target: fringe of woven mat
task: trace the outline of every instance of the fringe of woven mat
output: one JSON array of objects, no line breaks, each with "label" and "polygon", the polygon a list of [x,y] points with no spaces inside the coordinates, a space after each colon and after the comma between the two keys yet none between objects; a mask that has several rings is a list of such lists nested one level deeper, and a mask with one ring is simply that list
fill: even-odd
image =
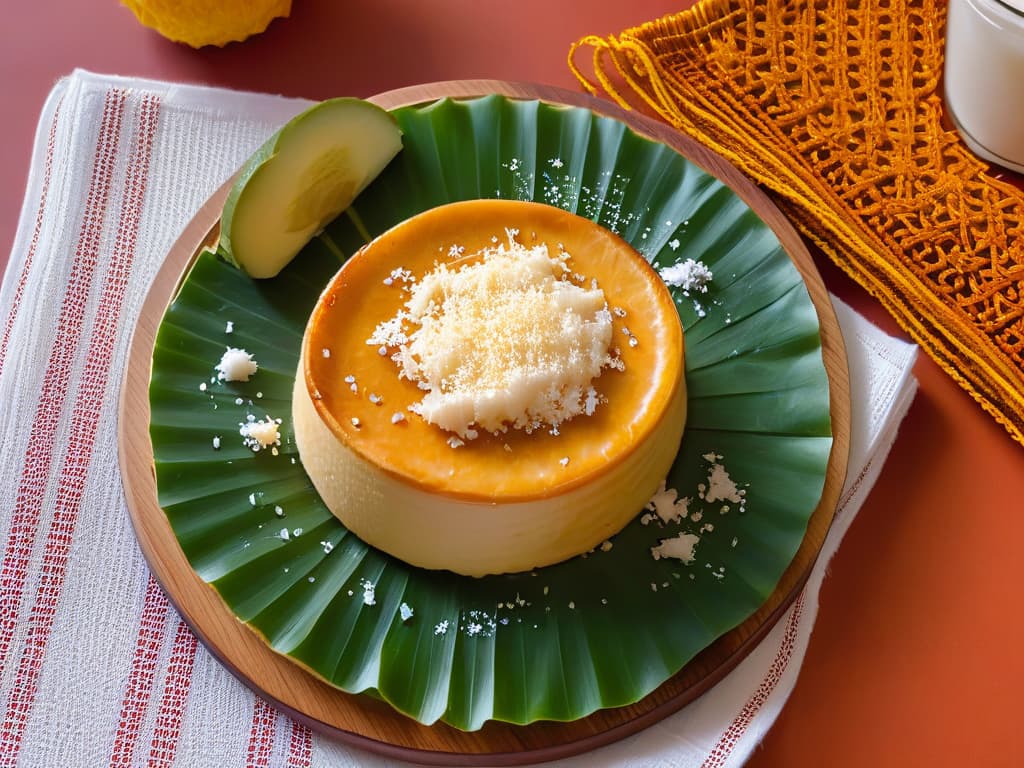
[{"label": "fringe of woven mat", "polygon": [[[603,92],[624,107],[652,113],[720,154],[773,193],[774,200],[806,237],[878,300],[916,342],[1016,440],[1024,445],[1024,373],[982,328],[979,320],[945,303],[929,285],[900,264],[900,258],[880,233],[863,224],[810,168],[775,148],[786,147],[769,116],[755,125],[750,99],[721,66],[713,75],[713,55],[720,62],[724,51],[742,55],[736,44],[752,10],[746,0],[704,0],[692,8],[606,38],[587,36],[571,46],[568,64],[583,86],[596,95]],[[958,173],[983,178],[997,196],[1016,202],[1024,212],[1024,196],[1018,188],[987,176],[987,165],[973,157],[955,132],[941,129],[937,117],[929,140],[943,143],[941,157],[954,156]],[[925,12],[933,13],[938,61],[931,81],[916,91],[928,94],[939,116],[942,108],[938,95],[945,7],[924,0]],[[576,64],[581,50],[592,48],[592,79]],[[777,4],[791,11],[818,12],[797,0]],[[1024,250],[1018,249],[1013,270],[1020,268],[1020,285],[1024,288]],[[896,3],[887,10],[895,15],[901,11]],[[678,74],[688,67],[692,79]]]}]

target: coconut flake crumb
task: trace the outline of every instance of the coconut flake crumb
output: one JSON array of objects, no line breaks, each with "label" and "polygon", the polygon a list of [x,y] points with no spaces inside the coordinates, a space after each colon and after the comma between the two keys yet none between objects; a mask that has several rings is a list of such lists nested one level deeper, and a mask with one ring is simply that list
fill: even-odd
[{"label": "coconut flake crumb", "polygon": [[335,545],[330,540],[324,540],[319,543],[323,547],[324,554],[330,554],[333,550]]},{"label": "coconut flake crumb", "polygon": [[278,532],[278,537],[283,541],[288,541],[290,538],[290,533],[287,528],[283,528]]},{"label": "coconut flake crumb", "polygon": [[225,334],[229,334],[233,333],[234,329],[234,325],[233,321],[227,321],[225,328]]},{"label": "coconut flake crumb", "polygon": [[[667,488],[664,479],[656,492],[645,508],[654,512],[663,523],[680,522],[688,513],[688,506],[691,499],[687,497],[679,498],[676,488]],[[654,521],[652,516],[644,515],[649,518],[647,522]]]},{"label": "coconut flake crumb", "polygon": [[239,424],[239,432],[243,439],[243,444],[254,452],[273,446],[280,446],[280,434],[279,429],[282,419],[275,419],[268,415],[262,420],[258,420],[250,413],[247,421]]},{"label": "coconut flake crumb", "polygon": [[661,540],[657,546],[651,548],[652,557],[656,560],[664,558],[673,558],[678,559],[689,565],[694,559],[696,546],[700,540],[699,535],[683,532],[672,538]]},{"label": "coconut flake crumb", "polygon": [[414,610],[405,602],[400,603],[399,611],[400,617],[403,622],[407,622],[414,616]]},{"label": "coconut flake crumb", "polygon": [[372,606],[376,604],[375,591],[376,586],[374,582],[364,579],[360,583],[363,589],[363,603],[368,606]]},{"label": "coconut flake crumb", "polygon": [[720,500],[741,503],[743,499],[736,485],[723,465],[717,462],[712,465],[708,479],[707,490],[704,498],[708,503]]},{"label": "coconut flake crumb", "polygon": [[407,420],[403,413],[399,412],[392,413],[391,420],[391,424],[399,424]]},{"label": "coconut flake crumb", "polygon": [[220,450],[221,446],[221,436],[214,436],[212,439],[212,446],[214,450]]},{"label": "coconut flake crumb", "polygon": [[434,626],[434,635],[442,635],[446,634],[449,628],[449,620],[443,620]]},{"label": "coconut flake crumb", "polygon": [[659,274],[667,285],[680,288],[685,292],[693,291],[706,294],[708,284],[714,278],[711,270],[701,262],[689,258],[684,261],[659,269]]},{"label": "coconut flake crumb", "polygon": [[247,381],[258,369],[258,365],[251,355],[243,349],[228,347],[215,368],[218,380],[229,381]]}]

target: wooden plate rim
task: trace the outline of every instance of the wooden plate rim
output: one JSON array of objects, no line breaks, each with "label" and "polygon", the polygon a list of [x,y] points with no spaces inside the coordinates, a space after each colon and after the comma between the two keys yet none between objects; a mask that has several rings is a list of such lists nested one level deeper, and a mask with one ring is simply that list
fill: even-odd
[{"label": "wooden plate rim", "polygon": [[824,362],[829,379],[833,441],[822,498],[811,516],[802,544],[773,594],[757,612],[713,643],[648,697],[630,706],[599,711],[569,723],[540,722],[524,726],[490,722],[478,731],[464,732],[442,723],[425,727],[371,697],[345,693],[321,681],[266,645],[252,630],[238,620],[213,589],[192,571],[156,498],[148,391],[155,334],[170,302],[199,251],[217,235],[220,212],[231,182],[219,189],[194,216],[168,254],[147,295],[133,335],[121,391],[119,415],[119,457],[130,520],[154,577],[205,647],[248,687],[304,724],[347,743],[385,756],[434,765],[513,765],[551,760],[579,754],[629,736],[681,709],[727,675],[773,627],[803,588],[829,529],[845,479],[850,443],[849,373],[842,335],[827,291],[802,239],[774,203],[726,160],[668,126],[595,97],[550,86],[492,80],[458,80],[406,87],[370,98],[387,110],[447,98],[467,98],[490,94],[584,108],[622,122],[641,135],[666,144],[726,184],[773,230],[802,276],[819,317]]}]

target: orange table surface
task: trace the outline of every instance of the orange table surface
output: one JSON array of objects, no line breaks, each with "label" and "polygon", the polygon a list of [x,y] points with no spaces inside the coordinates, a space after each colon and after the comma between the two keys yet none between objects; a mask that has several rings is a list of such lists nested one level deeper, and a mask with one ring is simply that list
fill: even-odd
[{"label": "orange table surface", "polygon": [[[821,609],[799,680],[783,713],[748,765],[754,768],[816,766],[1024,766],[1024,745],[1019,736],[1019,691],[1024,683],[1024,617],[1020,589],[1024,582],[1024,451],[930,360],[922,356],[914,370],[921,387],[883,472],[831,566],[821,594]],[[115,1],[63,2],[40,0],[7,6],[0,29],[0,79],[3,102],[3,140],[0,144],[0,267],[6,264],[23,197],[34,130],[43,102],[54,81],[74,68],[320,98],[344,94],[361,96],[421,82],[482,77],[539,82],[579,89],[564,61],[570,43],[586,33],[606,35],[688,6],[691,0],[596,0],[592,2],[452,0],[296,0],[291,19],[275,21],[267,33],[240,45],[197,51],[170,43],[137,24],[130,12]],[[817,259],[828,288],[892,334],[902,334],[876,302],[824,259]]]}]

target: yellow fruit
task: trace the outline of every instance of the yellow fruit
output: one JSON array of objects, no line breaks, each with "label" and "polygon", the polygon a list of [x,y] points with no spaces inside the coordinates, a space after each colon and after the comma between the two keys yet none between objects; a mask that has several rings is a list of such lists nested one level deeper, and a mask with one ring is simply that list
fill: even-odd
[{"label": "yellow fruit", "polygon": [[168,39],[198,48],[208,45],[223,46],[230,42],[241,41],[255,34],[262,33],[274,18],[289,16],[292,0],[122,0],[123,4],[131,10],[142,24],[155,30]]}]

